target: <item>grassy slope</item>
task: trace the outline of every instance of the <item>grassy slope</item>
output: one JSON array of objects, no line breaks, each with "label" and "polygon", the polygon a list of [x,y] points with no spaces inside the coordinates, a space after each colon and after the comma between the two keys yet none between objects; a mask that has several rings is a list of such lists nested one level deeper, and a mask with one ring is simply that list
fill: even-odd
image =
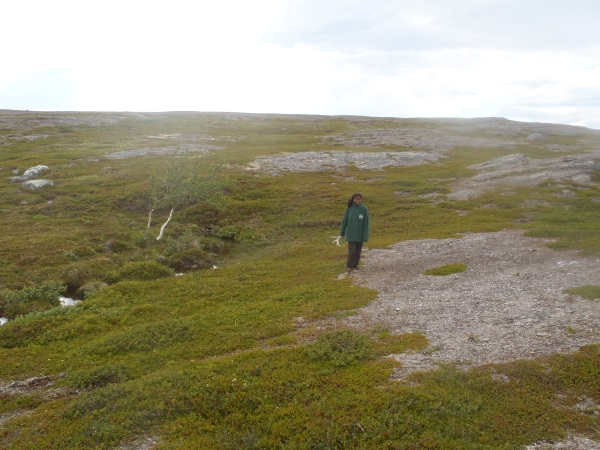
[{"label": "grassy slope", "polygon": [[[416,334],[396,339],[377,329],[368,337],[373,357],[344,366],[310,358],[305,341],[319,332],[309,327],[296,334],[298,321],[346,313],[371,301],[377,293],[335,279],[344,263],[344,251],[331,245],[348,193],[361,190],[374,220],[371,247],[383,247],[403,239],[440,238],[513,226],[527,227],[530,235],[558,237],[555,246],[599,252],[600,189],[571,186],[577,196],[557,199],[555,184],[489,193],[472,201],[449,201],[435,205],[421,194],[447,192],[450,181],[474,174],[466,166],[517,151],[532,157],[555,157],[532,146],[515,149],[456,149],[440,164],[372,172],[352,170],[340,173],[292,174],[276,177],[245,172],[239,168],[257,156],[322,148],[319,138],[356,127],[435,126],[436,121],[372,120],[358,123],[343,119],[247,116],[242,121],[216,115],[179,113],[166,115],[127,116],[115,125],[50,127],[23,132],[51,134],[46,140],[10,142],[0,148],[0,173],[44,163],[52,167],[47,176],[57,187],[32,193],[7,182],[0,185],[0,282],[10,289],[46,280],[59,280],[76,285],[102,276],[129,261],[152,260],[165,263],[173,253],[195,241],[216,251],[218,270],[199,271],[179,278],[113,284],[75,307],[51,309],[21,317],[0,328],[0,377],[3,381],[64,373],[54,384],[66,393],[79,388],[79,395],[53,398],[34,392],[0,398],[0,414],[24,413],[0,426],[0,446],[18,448],[110,448],[141,436],[160,436],[162,448],[511,448],[540,439],[560,439],[567,430],[599,437],[599,416],[568,409],[584,395],[599,403],[600,347],[592,346],[574,355],[483,367],[464,373],[449,367],[415,377],[415,387],[388,381],[394,362],[379,356],[426,347],[426,337]],[[228,192],[229,206],[224,212],[194,205],[178,213],[163,242],[139,246],[146,219],[146,180],[153,170],[158,171],[169,158],[155,157],[109,160],[100,158],[103,153],[152,145],[173,145],[172,141],[149,141],[146,136],[172,133],[210,135],[226,148],[203,157],[207,164],[226,162],[233,184]],[[224,231],[235,241],[217,242],[205,233],[206,227]],[[524,207],[525,199],[548,202],[552,205]],[[111,252],[105,249],[108,240],[119,243]],[[498,372],[505,374],[511,382],[496,381]]]}]

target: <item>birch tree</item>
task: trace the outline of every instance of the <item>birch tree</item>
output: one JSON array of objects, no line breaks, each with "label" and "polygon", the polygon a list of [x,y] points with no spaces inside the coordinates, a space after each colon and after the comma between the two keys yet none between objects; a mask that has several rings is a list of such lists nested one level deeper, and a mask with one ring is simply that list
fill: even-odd
[{"label": "birch tree", "polygon": [[157,209],[167,205],[169,211],[169,215],[161,227],[157,240],[162,239],[166,228],[172,219],[174,212],[182,207],[202,201],[207,201],[214,205],[223,206],[222,191],[229,181],[218,178],[219,167],[210,166],[204,175],[201,172],[202,167],[199,159],[191,157],[186,154],[174,154],[171,160],[162,174],[153,174],[149,181],[150,189],[148,223],[145,238],[149,236],[153,215]]}]

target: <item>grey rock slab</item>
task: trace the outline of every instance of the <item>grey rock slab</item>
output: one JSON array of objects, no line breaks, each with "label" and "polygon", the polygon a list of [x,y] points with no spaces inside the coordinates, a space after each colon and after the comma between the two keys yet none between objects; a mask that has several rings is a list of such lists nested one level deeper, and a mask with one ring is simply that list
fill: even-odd
[{"label": "grey rock slab", "polygon": [[183,153],[188,152],[207,153],[213,150],[218,150],[224,148],[216,145],[203,145],[166,146],[168,147],[151,147],[120,151],[106,154],[103,157],[110,159],[124,159],[133,157],[153,155],[172,155],[181,152]]},{"label": "grey rock slab", "polygon": [[290,153],[274,156],[256,158],[248,170],[259,170],[274,173],[282,171],[299,172],[314,172],[332,170],[339,170],[350,165],[354,165],[360,169],[380,170],[386,167],[397,166],[412,166],[430,163],[436,163],[442,155],[434,152],[357,152],[335,151],[308,151],[306,152]]},{"label": "grey rock slab", "polygon": [[397,146],[401,147],[429,149],[440,151],[447,151],[453,148],[466,146],[471,147],[480,147],[509,148],[517,142],[494,138],[484,138],[456,135],[442,128],[412,128],[398,128],[361,130],[329,136],[321,140],[320,144],[329,146],[340,145],[348,147],[380,148],[380,146]]}]

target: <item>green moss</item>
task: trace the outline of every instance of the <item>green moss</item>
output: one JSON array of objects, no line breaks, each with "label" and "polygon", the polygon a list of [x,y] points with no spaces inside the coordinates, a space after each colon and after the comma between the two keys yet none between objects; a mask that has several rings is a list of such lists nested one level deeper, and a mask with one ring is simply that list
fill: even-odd
[{"label": "green moss", "polygon": [[408,351],[417,351],[424,350],[429,344],[425,335],[421,333],[409,333],[397,335],[382,332],[375,340],[375,350],[378,355],[385,356],[392,354],[397,354],[404,353]]},{"label": "green moss", "polygon": [[600,299],[600,286],[596,285],[586,285],[584,286],[578,287],[565,290],[565,293],[576,295],[583,297],[590,300],[596,300]]},{"label": "green moss", "polygon": [[424,275],[430,275],[443,276],[463,272],[467,269],[467,264],[450,264],[434,268],[428,269],[423,272]]}]

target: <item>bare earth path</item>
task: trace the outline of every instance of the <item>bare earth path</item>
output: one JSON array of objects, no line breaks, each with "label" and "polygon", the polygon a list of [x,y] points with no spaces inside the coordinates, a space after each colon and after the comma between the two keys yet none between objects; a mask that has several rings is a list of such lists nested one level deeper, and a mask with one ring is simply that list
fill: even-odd
[{"label": "bare earth path", "polygon": [[[403,364],[396,376],[403,379],[410,371],[434,369],[438,363],[455,362],[466,366],[538,357],[546,354],[575,352],[582,345],[600,342],[600,303],[563,293],[565,289],[591,284],[600,284],[600,259],[596,257],[582,257],[571,251],[557,251],[545,247],[546,240],[523,236],[522,230],[506,230],[494,233],[469,234],[462,238],[437,240],[433,239],[401,242],[383,250],[369,250],[363,256],[364,265],[354,277],[356,283],[378,290],[380,294],[376,300],[343,321],[347,325],[358,328],[387,327],[392,333],[425,332],[431,346],[424,352],[394,356]],[[453,263],[467,263],[468,271],[447,276],[428,276],[422,274],[425,269]]]}]

